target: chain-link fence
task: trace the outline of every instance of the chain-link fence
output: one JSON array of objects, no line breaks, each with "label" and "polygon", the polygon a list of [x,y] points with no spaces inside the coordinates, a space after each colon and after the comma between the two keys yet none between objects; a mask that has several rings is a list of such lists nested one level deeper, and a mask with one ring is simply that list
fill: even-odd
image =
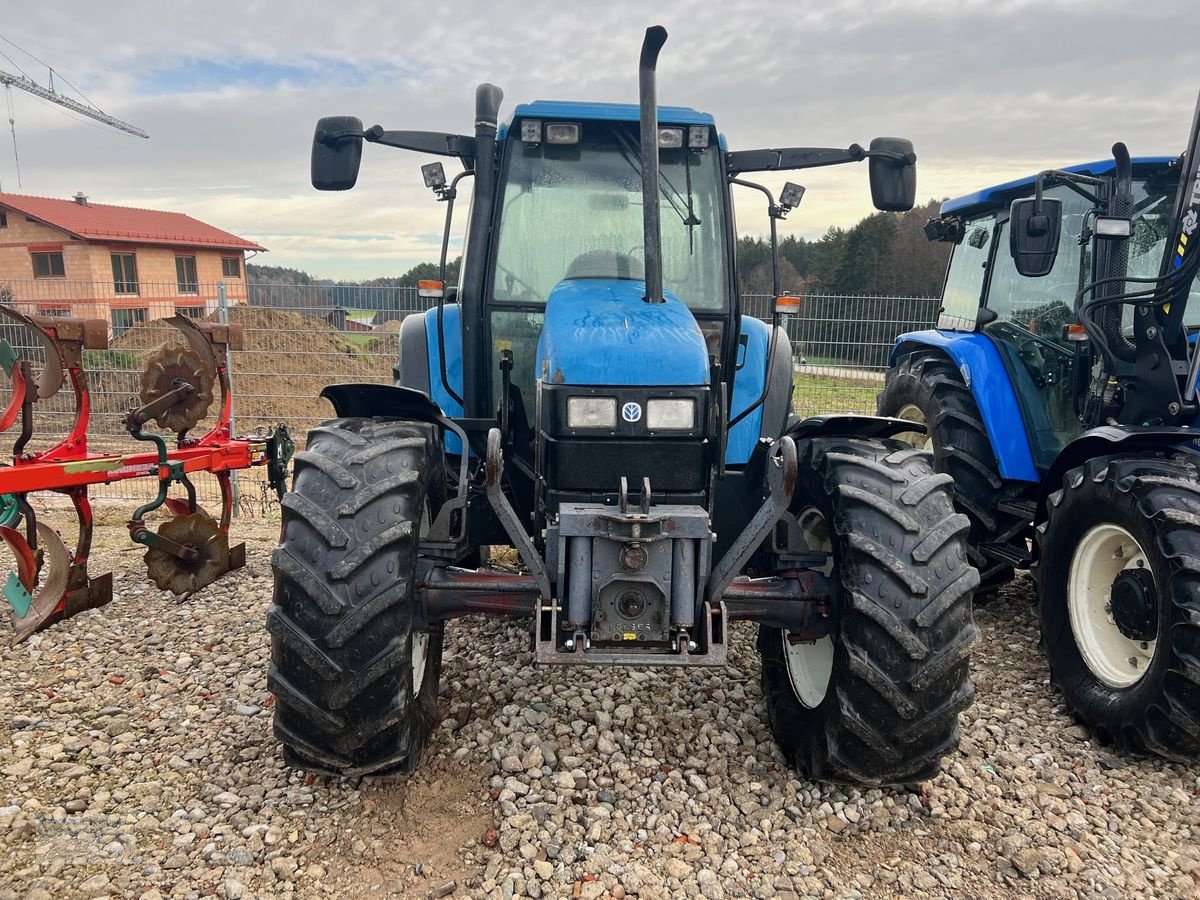
[{"label": "chain-link fence", "polygon": [[[112,284],[44,279],[0,284],[0,298],[22,313],[102,319],[108,323],[109,348],[84,352],[92,405],[89,449],[107,454],[139,449],[122,426],[125,413],[137,405],[145,368],[162,346],[183,342],[179,331],[164,320],[175,315],[242,325],[243,348],[229,352],[236,434],[247,435],[285,422],[298,439],[332,412],[319,393],[326,385],[352,381],[390,383],[397,354],[400,323],[406,316],[429,308],[414,288],[255,284],[227,293],[220,284],[194,284],[182,295],[177,284],[137,284],[137,292],[112,299]],[[899,333],[933,326],[939,301],[925,298],[810,295],[786,322],[796,365],[795,409],[801,415],[836,412],[873,413],[892,341]],[[74,397],[68,383],[54,397],[36,403],[35,434],[28,450],[44,450],[65,437],[74,419]],[[46,352],[31,329],[9,318],[0,322],[0,335],[37,369],[44,367]],[[239,476],[242,510],[267,509],[271,501],[259,471]],[[137,480],[93,488],[96,498],[140,499],[153,485]],[[754,295],[742,298],[745,314],[769,319],[772,298]],[[201,499],[212,503],[217,497],[215,483],[198,482]],[[208,415],[191,433],[202,434],[220,408],[214,401]],[[4,378],[0,402],[8,402],[9,381]]]}]

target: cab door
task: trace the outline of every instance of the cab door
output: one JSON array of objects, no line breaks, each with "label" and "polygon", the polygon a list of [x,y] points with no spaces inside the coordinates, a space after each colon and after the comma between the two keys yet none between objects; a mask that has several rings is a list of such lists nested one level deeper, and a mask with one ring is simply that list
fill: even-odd
[{"label": "cab door", "polygon": [[1047,469],[1064,445],[1079,435],[1082,429],[1076,407],[1081,385],[1085,385],[1091,359],[1085,344],[1066,338],[1066,326],[1077,322],[1073,306],[1092,256],[1079,240],[1085,220],[1093,205],[1063,185],[1046,190],[1045,194],[1063,200],[1063,232],[1053,271],[1043,278],[1029,278],[1019,275],[1008,249],[1007,212],[1001,214],[996,232],[992,268],[987,288],[987,308],[995,316],[982,329],[997,346],[1004,361],[1019,402],[1036,465]]}]

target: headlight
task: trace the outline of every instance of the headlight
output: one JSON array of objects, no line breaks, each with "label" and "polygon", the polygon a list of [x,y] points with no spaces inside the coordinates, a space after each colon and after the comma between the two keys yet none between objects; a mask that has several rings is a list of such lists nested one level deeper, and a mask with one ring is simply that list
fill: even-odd
[{"label": "headlight", "polygon": [[617,399],[610,397],[568,397],[567,402],[567,426],[572,429],[585,428],[616,428]]},{"label": "headlight", "polygon": [[646,425],[649,430],[689,430],[695,428],[695,400],[690,398],[682,399],[652,399],[648,401],[646,409]]}]

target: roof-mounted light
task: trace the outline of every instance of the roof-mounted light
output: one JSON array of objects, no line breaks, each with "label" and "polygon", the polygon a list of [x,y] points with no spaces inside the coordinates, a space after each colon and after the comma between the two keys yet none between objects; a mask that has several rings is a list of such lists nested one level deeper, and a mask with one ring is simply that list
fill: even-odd
[{"label": "roof-mounted light", "polygon": [[521,139],[524,144],[537,144],[541,142],[542,138],[542,124],[541,120],[535,119],[524,119],[521,123]]},{"label": "roof-mounted light", "polygon": [[579,123],[553,122],[545,125],[545,139],[547,144],[566,145],[579,144],[581,128]]},{"label": "roof-mounted light", "polygon": [[691,126],[688,130],[688,148],[695,150],[702,150],[708,147],[710,140],[710,129],[706,126]]},{"label": "roof-mounted light", "polygon": [[672,127],[660,127],[658,131],[660,148],[668,149],[679,148],[683,147],[684,129]]}]

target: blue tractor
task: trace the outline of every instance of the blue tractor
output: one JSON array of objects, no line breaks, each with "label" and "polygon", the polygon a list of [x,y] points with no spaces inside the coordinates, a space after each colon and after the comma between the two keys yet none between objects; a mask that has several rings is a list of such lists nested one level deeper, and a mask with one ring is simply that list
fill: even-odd
[{"label": "blue tractor", "polygon": [[1184,758],[1200,752],[1200,472],[1197,391],[1200,357],[1197,350],[1200,187],[1200,104],[1182,157],[1131,158],[1124,144],[1114,145],[1112,159],[1039,174],[948,201],[925,228],[929,238],[954,244],[937,329],[901,335],[895,344],[878,412],[919,423],[908,441],[933,451],[937,470],[954,477],[957,506],[971,519],[971,555],[982,575],[981,593],[994,592],[1019,568],[1033,567],[1042,637],[1052,676],[1072,709],[1100,738],[1125,748]]},{"label": "blue tractor", "polygon": [[[954,510],[949,478],[934,473],[930,457],[890,438],[912,424],[873,416],[792,420],[793,359],[784,327],[741,315],[737,289],[731,184],[765,192],[772,226],[798,203],[803,189],[790,183],[778,199],[742,175],[868,160],[874,205],[891,211],[912,207],[916,158],[908,141],[881,137],[864,147],[728,150],[708,114],[656,104],[655,69],[666,31],[648,29],[640,60],[640,104],[540,102],[517,106],[507,124],[498,124],[501,90],[479,86],[472,135],[366,129],[352,116],[321,119],[313,142],[312,181],[321,190],[353,187],[364,142],[456,158],[464,168],[449,180],[440,162],[422,167],[426,184],[447,204],[445,236],[461,180],[474,179],[460,284],[424,283],[436,305],[402,323],[395,385],[345,384],[324,390],[338,417],[311,431],[283,506],[282,538],[275,553],[269,684],[276,697],[274,727],[289,763],[315,772],[362,774],[414,767],[435,721],[444,623],[469,614],[528,615],[535,661],[541,665],[723,666],[732,621],[756,621],[770,722],[790,763],[811,777],[878,784],[920,781],[958,741],[958,712],[970,703],[971,600],[979,575],[966,559],[967,518]],[[519,567],[488,566],[484,547],[513,547]]]}]

